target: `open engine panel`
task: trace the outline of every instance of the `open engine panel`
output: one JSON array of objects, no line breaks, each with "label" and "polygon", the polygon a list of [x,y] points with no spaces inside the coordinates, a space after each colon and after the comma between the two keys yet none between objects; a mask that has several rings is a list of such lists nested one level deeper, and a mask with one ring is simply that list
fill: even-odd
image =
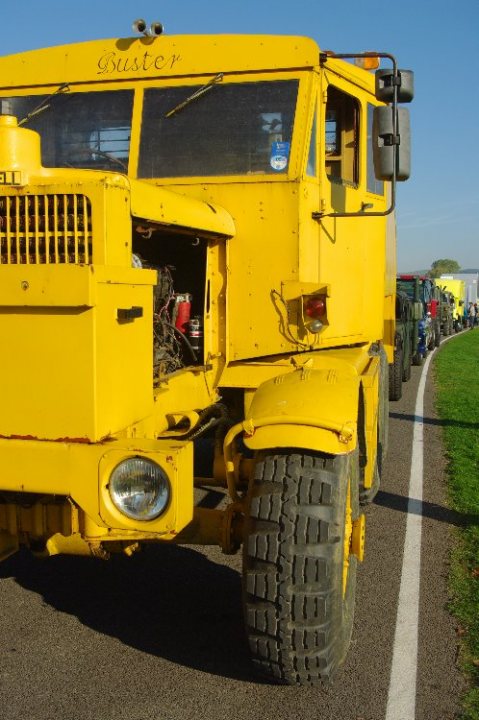
[{"label": "open engine panel", "polygon": [[206,262],[207,240],[197,237],[137,226],[133,236],[133,262],[135,266],[155,269],[158,274],[157,284],[154,289],[153,324],[153,370],[155,380],[190,365],[202,365],[204,361],[203,324],[205,306]]}]

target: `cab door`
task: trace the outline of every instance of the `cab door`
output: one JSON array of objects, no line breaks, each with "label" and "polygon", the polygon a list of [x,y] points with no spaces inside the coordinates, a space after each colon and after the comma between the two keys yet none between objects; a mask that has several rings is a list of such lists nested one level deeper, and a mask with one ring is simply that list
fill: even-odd
[{"label": "cab door", "polygon": [[367,217],[367,211],[383,212],[385,208],[384,184],[373,182],[372,159],[370,136],[370,101],[375,99],[356,85],[338,75],[325,71],[323,77],[322,100],[322,131],[320,159],[321,206],[320,233],[320,264],[323,276],[331,285],[330,312],[331,327],[337,341],[352,343],[382,338],[384,333],[384,314],[387,220],[383,217]]}]

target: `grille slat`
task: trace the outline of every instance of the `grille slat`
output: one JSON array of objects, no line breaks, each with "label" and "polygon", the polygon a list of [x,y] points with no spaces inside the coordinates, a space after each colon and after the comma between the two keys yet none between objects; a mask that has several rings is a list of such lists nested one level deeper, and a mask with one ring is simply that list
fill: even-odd
[{"label": "grille slat", "polygon": [[0,196],[0,264],[90,264],[92,260],[92,225],[90,200],[85,196],[74,194],[44,194],[34,195]]},{"label": "grille slat", "polygon": [[20,201],[20,197],[15,197],[15,212],[14,216],[15,224],[14,234],[15,240],[16,262],[17,264],[21,264],[22,261],[21,256],[21,242],[20,238],[21,230],[21,218]]}]

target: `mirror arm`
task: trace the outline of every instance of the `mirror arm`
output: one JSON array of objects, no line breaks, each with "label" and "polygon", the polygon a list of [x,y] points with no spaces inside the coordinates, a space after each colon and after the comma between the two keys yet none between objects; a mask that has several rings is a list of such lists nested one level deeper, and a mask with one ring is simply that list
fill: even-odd
[{"label": "mirror arm", "polygon": [[391,181],[391,203],[388,209],[382,212],[367,212],[363,211],[351,212],[338,212],[324,213],[320,211],[316,211],[312,212],[312,219],[319,221],[326,217],[332,217],[336,218],[341,217],[381,217],[389,215],[395,210],[396,198],[396,182],[394,177]]}]

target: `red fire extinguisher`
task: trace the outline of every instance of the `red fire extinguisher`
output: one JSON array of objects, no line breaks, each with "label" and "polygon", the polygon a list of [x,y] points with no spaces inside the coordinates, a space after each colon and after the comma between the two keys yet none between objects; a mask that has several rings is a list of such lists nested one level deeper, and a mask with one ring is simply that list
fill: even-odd
[{"label": "red fire extinguisher", "polygon": [[191,305],[192,295],[188,293],[181,294],[176,294],[175,299],[174,315],[175,319],[175,327],[184,334],[187,332],[191,314]]}]

